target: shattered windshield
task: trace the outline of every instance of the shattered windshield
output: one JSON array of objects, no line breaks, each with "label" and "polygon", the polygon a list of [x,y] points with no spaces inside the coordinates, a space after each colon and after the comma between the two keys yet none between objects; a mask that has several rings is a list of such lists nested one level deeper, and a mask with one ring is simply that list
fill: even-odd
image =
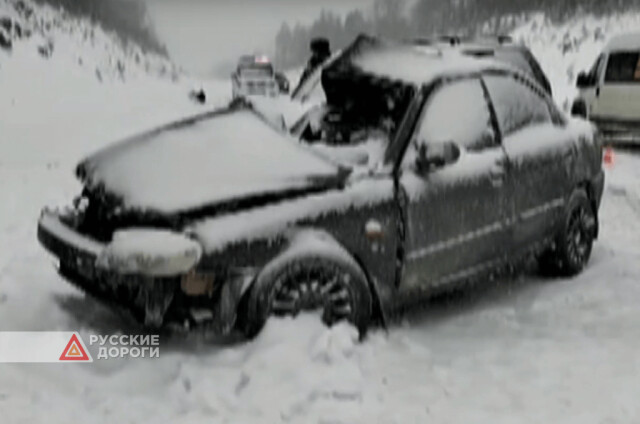
[{"label": "shattered windshield", "polygon": [[371,164],[381,161],[388,146],[396,134],[414,91],[407,86],[378,81],[376,84],[351,82],[350,85],[342,87],[340,96],[332,97],[332,101],[311,110],[294,126],[293,133],[298,132],[301,140],[316,146],[322,145],[321,149],[328,153],[335,152],[342,161],[346,157],[358,162]]}]

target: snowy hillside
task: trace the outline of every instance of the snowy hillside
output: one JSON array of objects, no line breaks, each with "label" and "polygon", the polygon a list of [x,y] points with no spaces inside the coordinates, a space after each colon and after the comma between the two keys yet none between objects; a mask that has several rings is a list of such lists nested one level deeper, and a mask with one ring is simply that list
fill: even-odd
[{"label": "snowy hillside", "polygon": [[512,35],[516,40],[524,42],[528,46],[539,61],[543,69],[548,76],[553,87],[555,100],[564,110],[568,110],[576,94],[575,83],[578,73],[582,71],[589,71],[608,39],[621,33],[635,31],[640,27],[640,13],[631,13],[599,18],[591,16],[577,17],[562,25],[553,25],[541,15],[535,17],[525,24],[515,30]]},{"label": "snowy hillside", "polygon": [[[36,6],[32,2],[23,0],[0,0],[0,16],[5,23],[2,27],[13,45],[19,50],[22,43],[26,42],[45,59],[55,55],[75,62],[81,67],[91,70],[99,80],[127,79],[142,75],[154,75],[175,79],[179,78],[181,71],[167,59],[157,55],[146,53],[134,43],[124,43],[112,33],[107,33],[87,20],[74,18],[62,10],[57,10],[48,6]],[[12,47],[3,49],[10,52]]]},{"label": "snowy hillside", "polygon": [[[36,7],[29,1],[0,0],[0,22],[8,22],[1,31],[10,38],[10,47],[0,48],[0,132],[2,139],[0,150],[0,162],[4,164],[25,164],[44,159],[52,163],[66,159],[76,161],[78,156],[122,137],[202,109],[188,98],[189,89],[203,84],[180,74],[179,70],[166,59],[145,53],[132,44],[124,45],[120,40],[83,20],[73,19],[48,7]],[[204,106],[210,108],[227,100],[228,84],[213,82],[204,86],[219,100]]]},{"label": "snowy hillside", "polygon": [[[460,423],[640,423],[640,307],[640,156],[621,151],[607,172],[607,185],[601,216],[601,233],[587,271],[573,279],[548,280],[530,275],[432,302],[407,317],[406,324],[372,332],[365,342],[357,343],[355,330],[344,324],[328,330],[310,316],[296,321],[272,319],[257,340],[239,345],[195,338],[163,340],[159,358],[98,361],[84,365],[0,365],[0,422],[9,424],[28,423],[280,423]],[[187,91],[195,83],[186,77],[172,78],[173,69],[167,62],[121,46],[114,38],[79,21],[69,20],[53,10],[36,8],[29,19],[15,10],[13,1],[0,0],[0,17],[10,15],[33,32],[29,37],[12,36],[12,48],[0,50],[0,331],[64,330],[90,334],[135,334],[140,330],[80,293],[57,277],[51,259],[36,241],[36,223],[42,206],[67,203],[80,190],[72,171],[78,159],[114,140],[170,120],[227,102],[230,92],[228,80],[203,82],[210,100],[203,107],[188,100]],[[582,21],[554,28],[536,19],[515,32],[533,47],[552,81],[559,100],[572,96],[570,84],[578,70],[589,67],[602,43],[598,26],[606,36],[638,23],[637,18],[623,16],[601,21],[585,19],[586,36],[569,50],[565,38],[581,40]],[[39,50],[51,40],[53,48],[46,58]]]}]

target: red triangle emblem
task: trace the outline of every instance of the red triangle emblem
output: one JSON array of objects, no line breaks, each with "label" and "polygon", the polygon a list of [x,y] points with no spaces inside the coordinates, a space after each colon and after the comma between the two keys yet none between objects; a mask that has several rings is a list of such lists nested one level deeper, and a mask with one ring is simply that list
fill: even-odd
[{"label": "red triangle emblem", "polygon": [[62,353],[59,359],[61,361],[90,361],[89,357],[84,349],[83,345],[80,342],[76,334],[73,334],[65,348]]}]

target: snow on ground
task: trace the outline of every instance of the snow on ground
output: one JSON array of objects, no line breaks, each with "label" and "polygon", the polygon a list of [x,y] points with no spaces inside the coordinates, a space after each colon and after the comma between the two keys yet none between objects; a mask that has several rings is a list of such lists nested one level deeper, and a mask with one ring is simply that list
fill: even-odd
[{"label": "snow on ground", "polygon": [[[3,423],[116,423],[225,423],[495,423],[640,423],[640,258],[640,153],[620,150],[607,173],[607,184],[601,214],[601,234],[588,269],[577,278],[548,280],[531,275],[436,300],[408,316],[404,324],[372,332],[364,343],[357,343],[354,330],[346,325],[325,330],[313,317],[269,322],[263,333],[251,343],[220,344],[193,338],[165,340],[159,358],[99,361],[84,365],[0,365],[0,409]],[[138,329],[80,294],[55,275],[51,259],[36,242],[35,225],[42,205],[68,202],[80,189],[71,174],[77,160],[108,142],[203,108],[188,101],[183,83],[142,75],[132,80],[99,82],[93,69],[86,71],[68,56],[54,54],[46,61],[26,41],[17,43],[10,56],[0,50],[0,321],[0,330],[77,330],[84,334],[136,333]],[[213,96],[228,97],[228,84],[211,83]],[[556,43],[550,43],[545,53],[555,58]]]}]

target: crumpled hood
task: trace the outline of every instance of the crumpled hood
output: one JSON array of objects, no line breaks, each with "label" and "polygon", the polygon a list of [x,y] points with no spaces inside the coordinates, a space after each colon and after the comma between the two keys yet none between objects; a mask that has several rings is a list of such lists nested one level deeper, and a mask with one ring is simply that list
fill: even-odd
[{"label": "crumpled hood", "polygon": [[211,205],[262,196],[273,196],[282,193],[322,187],[337,179],[340,169],[285,134],[277,131],[268,125],[250,109],[218,111],[176,123],[124,141],[97,153],[83,161],[76,172],[90,189],[99,188],[121,200],[125,208],[151,210],[162,213],[175,213]]}]

